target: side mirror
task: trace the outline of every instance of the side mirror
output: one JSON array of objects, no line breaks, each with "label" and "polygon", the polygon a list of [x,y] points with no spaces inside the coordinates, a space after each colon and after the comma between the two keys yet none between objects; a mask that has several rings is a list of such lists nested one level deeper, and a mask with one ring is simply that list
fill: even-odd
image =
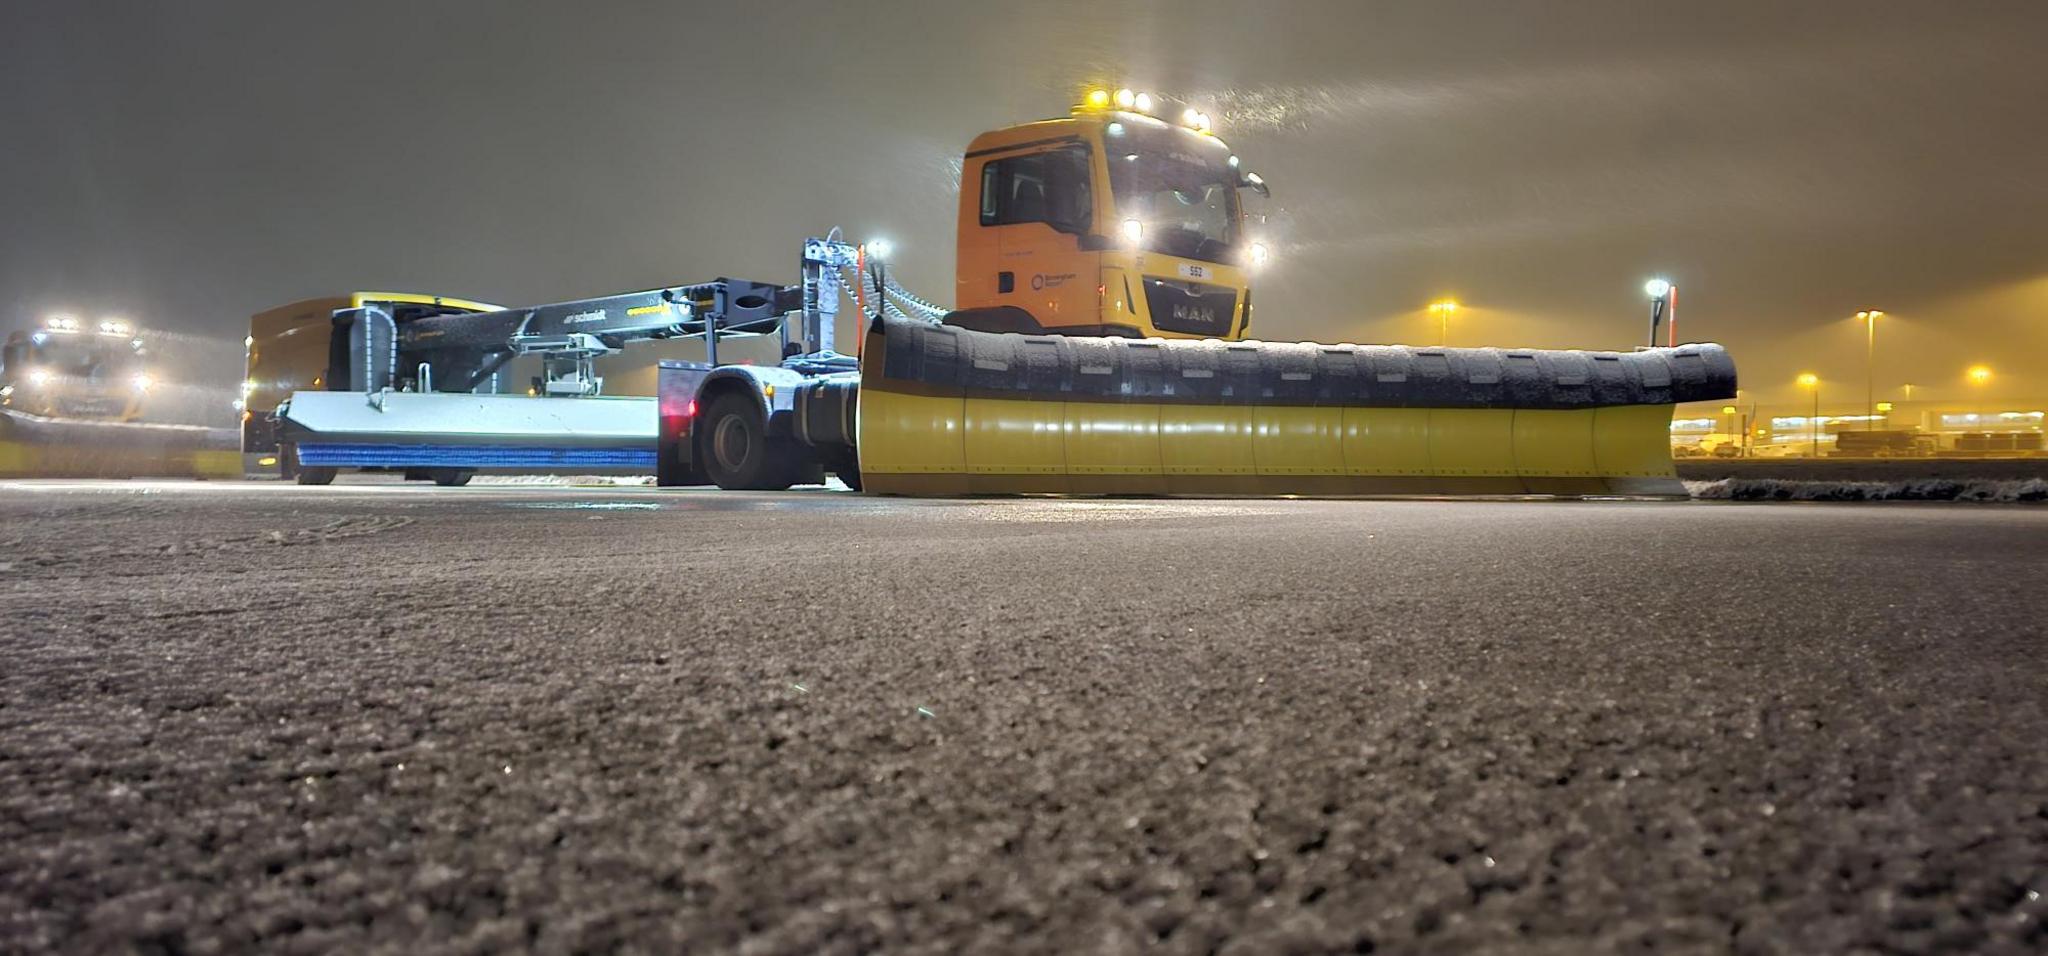
[{"label": "side mirror", "polygon": [[1266,182],[1258,173],[1246,171],[1240,178],[1240,185],[1252,189],[1265,198],[1271,199],[1270,190]]}]

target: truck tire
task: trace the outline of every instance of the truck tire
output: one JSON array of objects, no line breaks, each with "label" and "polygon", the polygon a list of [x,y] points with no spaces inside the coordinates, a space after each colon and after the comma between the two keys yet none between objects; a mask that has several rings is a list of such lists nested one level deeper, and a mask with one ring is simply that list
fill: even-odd
[{"label": "truck tire", "polygon": [[322,486],[331,484],[338,475],[338,468],[331,466],[306,466],[300,463],[295,445],[282,443],[279,447],[280,472],[302,486]]},{"label": "truck tire", "polygon": [[437,486],[448,487],[459,487],[467,484],[475,473],[470,470],[451,468],[436,468],[428,470],[428,476]]},{"label": "truck tire", "polygon": [[834,474],[851,490],[857,492],[862,490],[861,476],[859,468],[857,455],[852,449],[831,457],[827,463],[827,469]]},{"label": "truck tire", "polygon": [[700,423],[703,446],[702,460],[707,476],[720,488],[728,490],[785,490],[795,482],[794,443],[786,439],[776,439],[769,435],[767,424],[757,404],[750,396],[736,392],[728,392],[714,399]]}]

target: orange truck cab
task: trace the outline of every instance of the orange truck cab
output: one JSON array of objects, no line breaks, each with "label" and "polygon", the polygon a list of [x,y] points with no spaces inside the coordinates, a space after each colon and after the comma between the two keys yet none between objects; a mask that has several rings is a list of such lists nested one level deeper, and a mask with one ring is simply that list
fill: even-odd
[{"label": "orange truck cab", "polygon": [[1246,187],[1266,195],[1264,180],[1242,168],[1229,147],[1210,132],[1208,117],[1192,109],[1181,110],[1175,123],[1154,115],[1155,100],[1147,94],[1094,90],[1066,117],[1004,128],[977,136],[965,153],[959,213],[956,306],[947,323],[985,331],[1141,337],[1243,339],[1251,323],[1250,274],[1265,259],[1265,246],[1251,231],[1239,194]]},{"label": "orange truck cab", "polygon": [[243,453],[252,471],[291,474],[293,463],[279,452],[274,414],[294,391],[346,388],[345,371],[338,382],[333,367],[346,367],[345,357],[334,356],[334,317],[337,312],[374,306],[387,310],[399,324],[424,316],[497,311],[494,305],[428,294],[383,292],[356,292],[341,295],[306,299],[253,314],[246,343],[245,377],[240,398]]}]

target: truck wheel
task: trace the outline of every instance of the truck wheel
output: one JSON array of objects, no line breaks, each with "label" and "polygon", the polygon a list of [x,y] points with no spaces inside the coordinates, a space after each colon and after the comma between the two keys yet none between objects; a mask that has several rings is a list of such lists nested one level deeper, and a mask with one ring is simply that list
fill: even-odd
[{"label": "truck wheel", "polygon": [[465,485],[469,482],[475,472],[469,470],[450,468],[437,468],[428,470],[428,476],[437,486],[448,487],[457,487]]},{"label": "truck wheel", "polygon": [[296,445],[282,444],[279,448],[279,457],[281,474],[294,480],[297,484],[307,486],[322,486],[331,484],[338,475],[338,468],[331,466],[305,466],[299,462]]},{"label": "truck wheel", "polygon": [[837,476],[850,490],[858,492],[862,490],[861,474],[859,468],[857,454],[849,450],[833,457],[827,463],[827,469]]},{"label": "truck wheel", "polygon": [[730,490],[785,490],[794,482],[791,443],[787,440],[775,440],[768,433],[767,424],[754,401],[747,395],[729,392],[713,400],[701,423],[704,446],[703,464],[708,475],[720,488]]}]

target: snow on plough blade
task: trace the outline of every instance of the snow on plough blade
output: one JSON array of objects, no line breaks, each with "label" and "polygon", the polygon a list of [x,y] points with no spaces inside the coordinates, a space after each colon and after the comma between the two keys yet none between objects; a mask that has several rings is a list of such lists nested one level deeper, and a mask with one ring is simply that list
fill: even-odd
[{"label": "snow on plough blade", "polygon": [[1169,495],[1682,495],[1668,446],[1674,404],[1732,397],[1737,384],[1733,361],[1719,345],[1698,344],[1623,353],[1074,337],[985,332],[892,318],[870,328],[864,347],[858,419],[860,472],[870,493],[920,495],[1035,493]]},{"label": "snow on plough blade", "polygon": [[171,425],[52,419],[0,410],[0,478],[104,478],[163,477],[238,478],[243,470],[237,435],[232,429]]}]

